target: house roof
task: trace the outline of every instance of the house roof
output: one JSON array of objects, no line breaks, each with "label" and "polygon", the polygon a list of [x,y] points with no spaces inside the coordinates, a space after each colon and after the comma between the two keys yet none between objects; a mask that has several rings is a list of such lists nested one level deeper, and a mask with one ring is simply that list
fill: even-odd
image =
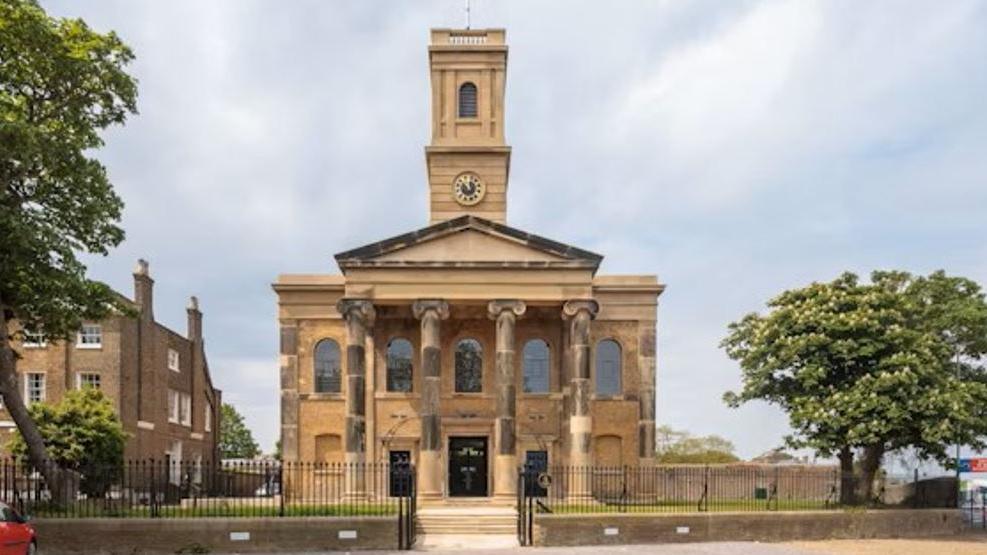
[{"label": "house roof", "polygon": [[352,268],[420,267],[425,268],[568,268],[597,270],[602,259],[601,255],[472,215],[464,215],[417,230],[336,254],[335,259],[343,273]]}]

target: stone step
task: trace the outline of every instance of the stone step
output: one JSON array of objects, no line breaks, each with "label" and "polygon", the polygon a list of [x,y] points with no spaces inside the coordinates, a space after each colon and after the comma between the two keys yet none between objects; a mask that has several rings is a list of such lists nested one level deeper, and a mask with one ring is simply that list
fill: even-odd
[{"label": "stone step", "polygon": [[433,505],[420,508],[416,513],[416,531],[420,539],[417,546],[427,548],[470,548],[475,549],[479,546],[494,547],[512,547],[517,545],[516,535],[517,513],[512,507],[474,504],[467,505]]},{"label": "stone step", "polygon": [[466,550],[470,551],[488,549],[502,549],[518,547],[519,543],[515,534],[492,534],[488,535],[478,534],[425,534],[418,536],[415,548],[419,550]]},{"label": "stone step", "polygon": [[473,529],[478,533],[509,533],[515,530],[517,526],[516,521],[479,522],[467,521],[453,522],[419,521],[416,524],[416,528],[426,533],[441,533],[449,531],[464,532],[468,532]]}]

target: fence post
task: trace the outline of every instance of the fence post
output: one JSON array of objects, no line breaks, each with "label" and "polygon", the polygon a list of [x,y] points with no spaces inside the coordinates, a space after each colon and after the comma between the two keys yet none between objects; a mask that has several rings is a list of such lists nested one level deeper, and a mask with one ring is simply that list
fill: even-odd
[{"label": "fence post", "polygon": [[[779,478],[780,470],[778,466],[774,466],[774,478],[772,486],[772,496],[775,502],[775,511],[779,510],[779,493],[778,495],[779,488],[778,486],[779,482]],[[770,508],[770,499],[769,501],[769,510]]]},{"label": "fence post", "polygon": [[279,517],[285,517],[285,502],[284,498],[285,494],[284,473],[284,465],[287,464],[283,461],[279,461],[278,466],[278,483],[277,492],[279,500]]},{"label": "fence post", "polygon": [[150,466],[151,486],[151,496],[150,501],[151,517],[158,517],[158,474],[154,459],[152,457],[149,461]]},{"label": "fence post", "polygon": [[627,498],[628,494],[627,479],[627,467],[625,464],[622,468],[622,481],[621,504],[621,512],[627,512]]},{"label": "fence post", "polygon": [[702,492],[697,509],[701,512],[704,512],[708,510],[708,494],[709,464],[704,465],[703,472],[703,483]]}]

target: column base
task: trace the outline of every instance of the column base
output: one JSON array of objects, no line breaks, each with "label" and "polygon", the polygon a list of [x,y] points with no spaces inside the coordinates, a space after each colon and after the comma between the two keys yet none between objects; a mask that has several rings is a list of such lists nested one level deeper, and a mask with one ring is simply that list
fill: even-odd
[{"label": "column base", "polygon": [[438,451],[431,451],[425,450],[420,452],[419,456],[418,473],[418,498],[423,499],[434,500],[443,498],[442,475],[441,453]]},{"label": "column base", "polygon": [[494,484],[493,497],[516,497],[517,493],[518,481],[517,457],[513,454],[507,455],[496,455],[494,462]]}]

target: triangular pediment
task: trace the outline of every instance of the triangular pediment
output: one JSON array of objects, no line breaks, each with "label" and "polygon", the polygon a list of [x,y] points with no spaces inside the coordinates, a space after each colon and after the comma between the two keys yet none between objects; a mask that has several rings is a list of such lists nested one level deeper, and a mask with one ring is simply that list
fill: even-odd
[{"label": "triangular pediment", "polygon": [[360,267],[506,267],[529,268],[545,267],[558,268],[589,268],[595,271],[602,259],[600,255],[473,216],[464,216],[339,254],[335,257],[342,270]]}]

